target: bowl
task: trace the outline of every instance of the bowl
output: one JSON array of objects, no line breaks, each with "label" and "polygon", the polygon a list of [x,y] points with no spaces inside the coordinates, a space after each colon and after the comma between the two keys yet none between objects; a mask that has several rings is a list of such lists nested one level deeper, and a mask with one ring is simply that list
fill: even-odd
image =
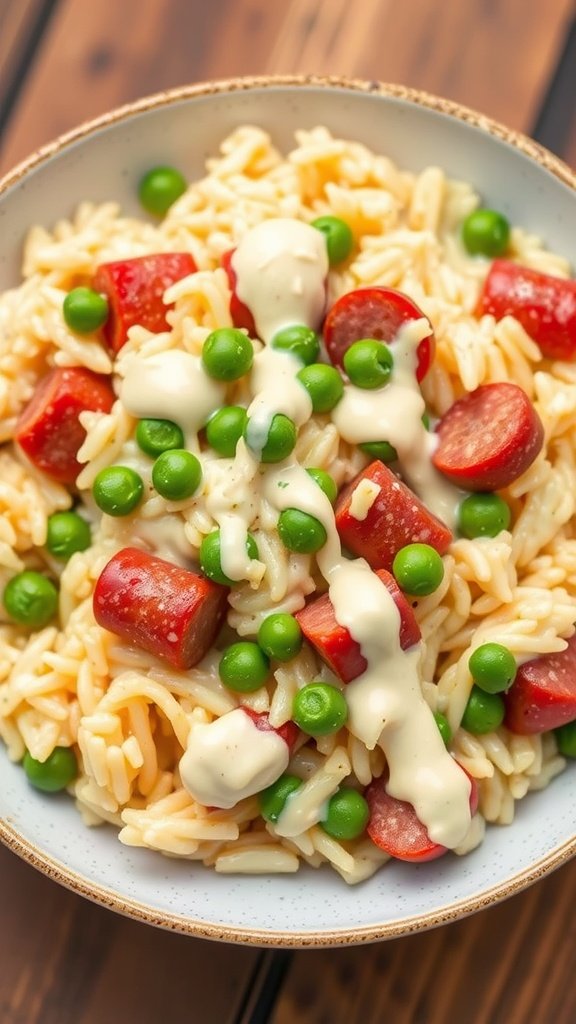
[{"label": "bowl", "polygon": [[[204,162],[228,133],[241,123],[257,124],[269,131],[280,149],[290,146],[295,129],[325,125],[338,135],[360,141],[412,171],[437,163],[452,177],[473,183],[487,204],[503,211],[511,221],[544,238],[547,247],[576,263],[576,242],[573,228],[576,205],[576,178],[565,165],[532,141],[454,103],[400,86],[337,79],[280,77],[233,80],[185,87],[147,98],[92,121],[40,150],[0,182],[0,289],[17,284],[23,235],[32,224],[51,225],[83,200],[118,200],[129,213],[139,213],[133,186],[135,173],[162,162],[181,167],[190,178],[202,173]],[[569,768],[546,789],[521,801],[511,828],[488,827],[484,843],[467,856],[418,865],[391,863],[369,880],[351,889],[328,870],[301,869],[297,875],[263,877],[219,875],[190,862],[120,845],[113,828],[86,829],[68,795],[47,799],[28,785],[21,767],[10,763],[3,748],[0,752],[0,838],[9,848],[56,881],[109,908],[154,925],[206,938],[263,945],[308,947],[357,943],[385,939],[449,922],[508,897],[564,863],[576,853],[576,807],[573,796],[576,768]]]}]

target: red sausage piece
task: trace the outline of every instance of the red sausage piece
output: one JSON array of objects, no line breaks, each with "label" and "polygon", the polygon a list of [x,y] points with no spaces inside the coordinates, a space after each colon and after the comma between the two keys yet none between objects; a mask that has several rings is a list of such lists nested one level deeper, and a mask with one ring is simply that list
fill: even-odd
[{"label": "red sausage piece", "polygon": [[[442,555],[446,552],[452,539],[452,534],[445,525],[430,512],[410,489],[382,462],[374,461],[359,474],[341,493],[337,502],[335,514],[337,529],[343,545],[356,555],[365,558],[373,569],[391,569],[395,555],[405,545],[416,542],[425,543],[433,547]],[[364,478],[374,483],[381,489],[363,521],[352,517],[350,510],[353,492]]]},{"label": "red sausage piece", "polygon": [[[431,840],[425,827],[418,818],[413,806],[388,794],[386,790],[387,775],[374,780],[368,787],[365,794],[370,810],[367,832],[374,844],[394,858],[410,862],[424,862],[436,859],[447,852],[447,848]],[[470,809],[473,816],[478,806],[478,787],[476,781],[468,775],[471,783]]]},{"label": "red sausage piece", "polygon": [[126,342],[129,328],[137,324],[156,334],[169,329],[165,314],[173,307],[163,303],[163,294],[170,285],[196,271],[197,267],[191,255],[187,253],[161,253],[102,264],[97,269],[93,284],[94,289],[106,295],[109,303],[109,317],[103,329],[106,343],[114,353],[118,352]]},{"label": "red sausage piece", "polygon": [[515,317],[539,346],[543,355],[551,359],[572,360],[576,359],[576,279],[568,280],[545,274],[509,261],[501,259],[494,261],[486,278],[477,309],[477,315],[489,313],[499,319],[507,315]]},{"label": "red sausage piece", "polygon": [[557,728],[576,719],[576,633],[569,641],[566,650],[533,659],[519,666],[514,683],[504,697],[506,708],[505,724],[512,732],[523,735],[539,733]]},{"label": "red sausage piece", "polygon": [[250,310],[238,297],[236,292],[237,276],[232,265],[232,260],[235,250],[233,249],[224,254],[221,258],[222,266],[226,272],[231,292],[230,307],[230,313],[234,326],[237,328],[246,330],[251,338],[258,338],[254,319]]},{"label": "red sausage piece", "polygon": [[[362,654],[360,646],[352,637],[347,629],[339,624],[336,620],[332,603],[327,593],[312,601],[295,616],[299,623],[305,637],[332,671],[347,684],[363,673],[367,667],[367,662]],[[381,570],[376,573],[392,596],[400,614],[400,628],[399,637],[402,649],[407,650],[420,640],[421,633],[412,608],[400,590],[393,576],[385,570]]]},{"label": "red sausage piece", "polygon": [[271,731],[275,732],[282,738],[292,752],[300,733],[300,731],[294,722],[288,721],[279,727],[275,727],[270,724],[268,713],[258,713],[247,707],[241,708],[249,716],[260,731],[268,732]]},{"label": "red sausage piece", "polygon": [[[356,289],[342,296],[331,308],[324,323],[323,333],[327,352],[333,364],[342,367],[344,354],[354,342],[364,339],[372,339],[392,343],[403,324],[425,316],[419,308],[407,295],[394,289],[381,286]],[[416,372],[417,381],[421,381],[426,375],[434,358],[435,340],[432,334],[420,342],[417,350],[418,360]]]},{"label": "red sausage piece", "polygon": [[84,368],[55,368],[38,384],[30,401],[22,412],[16,425],[14,438],[33,464],[53,479],[66,484],[73,484],[83,466],[77,461],[77,454],[86,437],[86,431],[81,425],[78,418],[80,413],[87,410],[109,412],[115,399],[109,379]]},{"label": "red sausage piece", "polygon": [[130,644],[141,647],[156,657],[164,658],[177,669],[189,669],[200,661],[212,646],[225,617],[227,604],[227,589],[202,576],[135,548],[124,548],[108,562],[97,581],[93,601],[94,616],[99,625],[119,636]]},{"label": "red sausage piece", "polygon": [[439,442],[432,458],[436,468],[455,484],[471,491],[494,491],[508,486],[525,472],[537,457],[544,443],[544,431],[540,418],[524,391],[515,384],[502,382],[481,386],[454,404],[441,419],[437,427]]}]

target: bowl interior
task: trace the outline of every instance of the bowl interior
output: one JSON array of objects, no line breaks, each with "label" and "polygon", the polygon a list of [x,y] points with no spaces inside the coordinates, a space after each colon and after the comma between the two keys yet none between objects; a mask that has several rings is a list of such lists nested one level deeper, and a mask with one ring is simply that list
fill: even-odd
[{"label": "bowl interior", "polygon": [[[152,922],[215,938],[282,944],[338,943],[385,937],[436,924],[501,898],[555,866],[576,850],[576,808],[573,799],[574,768],[555,780],[550,788],[521,802],[512,828],[489,828],[484,845],[464,859],[450,856],[426,866],[389,865],[370,881],[351,890],[329,870],[301,870],[298,875],[253,878],[218,876],[194,864],[120,846],[112,828],[85,829],[68,797],[46,799],[30,789],[20,768],[12,765],[0,751],[0,834],[14,849],[80,892]],[[0,196],[0,289],[17,284],[23,235],[32,224],[50,225],[83,200],[116,200],[129,212],[141,214],[135,199],[135,184],[143,172],[157,163],[175,164],[191,177],[202,175],[206,157],[215,152],[221,140],[240,123],[255,123],[269,130],[279,148],[288,149],[298,128],[325,125],[338,135],[353,138],[390,157],[404,167],[417,170],[434,162],[450,175],[474,183],[486,202],[526,229],[542,236],[548,246],[576,262],[576,236],[573,231],[576,191],[516,147],[491,133],[482,121],[459,120],[429,106],[417,104],[401,97],[336,86],[275,84],[178,97],[94,128],[13,180]]]}]

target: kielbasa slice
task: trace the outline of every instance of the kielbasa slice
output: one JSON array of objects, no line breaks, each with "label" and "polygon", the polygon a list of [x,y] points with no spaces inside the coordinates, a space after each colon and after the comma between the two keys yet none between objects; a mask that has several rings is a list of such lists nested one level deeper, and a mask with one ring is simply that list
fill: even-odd
[{"label": "kielbasa slice", "polygon": [[237,280],[237,276],[232,264],[232,258],[236,249],[233,249],[223,254],[221,258],[222,266],[226,272],[231,293],[230,306],[229,305],[230,313],[233,323],[236,328],[243,329],[247,331],[250,338],[258,338],[254,319],[250,310],[247,305],[240,300],[236,292]]},{"label": "kielbasa slice", "polygon": [[273,731],[283,739],[291,751],[293,750],[300,734],[300,730],[294,722],[290,720],[278,727],[271,726],[268,713],[258,713],[247,707],[243,706],[242,709],[252,720],[258,729],[265,732]]},{"label": "kielbasa slice", "polygon": [[576,719],[576,633],[568,642],[568,646],[564,651],[546,655],[530,660],[519,666],[514,683],[504,697],[506,708],[505,725],[514,733],[528,735],[552,730]]}]

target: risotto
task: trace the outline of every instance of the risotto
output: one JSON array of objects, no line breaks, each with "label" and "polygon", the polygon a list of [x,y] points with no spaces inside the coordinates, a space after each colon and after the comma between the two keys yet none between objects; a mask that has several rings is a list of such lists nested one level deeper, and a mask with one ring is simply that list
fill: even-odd
[{"label": "risotto", "polygon": [[516,801],[547,785],[576,751],[576,540],[572,523],[576,499],[576,293],[567,262],[495,211],[485,210],[470,184],[451,180],[436,166],[411,174],[357,143],[333,138],[325,128],[297,132],[295,149],[282,156],[262,130],[247,125],[225,140],[201,180],[188,184],[174,168],[154,168],[140,183],[140,200],[153,217],[127,218],[115,203],[81,205],[71,220],[31,230],[25,243],[22,284],[0,297],[0,736],[33,785],[46,792],[68,789],[87,825],[112,824],[123,843],[201,862],[219,872],[272,873],[329,863],[348,883],[362,882],[392,856],[413,862],[468,852],[482,841],[486,823],[511,824]]}]

